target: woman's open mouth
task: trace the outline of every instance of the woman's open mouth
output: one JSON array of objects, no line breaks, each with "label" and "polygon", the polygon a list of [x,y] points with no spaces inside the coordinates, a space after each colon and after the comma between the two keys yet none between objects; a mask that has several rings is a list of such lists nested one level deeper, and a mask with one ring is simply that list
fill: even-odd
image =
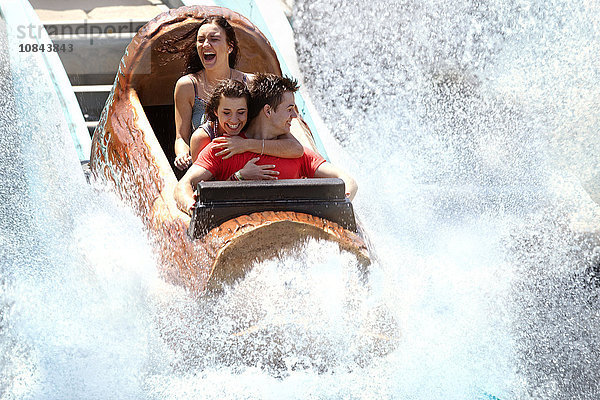
[{"label": "woman's open mouth", "polygon": [[216,57],[216,53],[210,52],[204,52],[203,54],[203,58],[204,60],[209,62],[213,61]]},{"label": "woman's open mouth", "polygon": [[225,127],[227,128],[228,133],[237,133],[240,128],[241,128],[241,124],[240,123],[234,124],[225,123]]}]

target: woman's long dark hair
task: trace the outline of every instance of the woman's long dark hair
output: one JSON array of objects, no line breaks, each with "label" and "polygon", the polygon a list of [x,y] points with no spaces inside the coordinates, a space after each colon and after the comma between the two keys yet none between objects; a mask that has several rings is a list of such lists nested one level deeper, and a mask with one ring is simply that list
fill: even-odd
[{"label": "woman's long dark hair", "polygon": [[[225,31],[227,44],[231,46],[233,50],[229,54],[229,67],[234,69],[237,63],[239,48],[234,28],[229,23],[223,16],[210,16],[201,21],[198,29],[205,24],[209,23],[213,23],[220,27]],[[194,49],[190,57],[187,68],[187,73],[195,73],[205,68],[201,61],[195,46],[197,38],[194,42]],[[197,29],[196,31],[196,38],[197,36]]]}]

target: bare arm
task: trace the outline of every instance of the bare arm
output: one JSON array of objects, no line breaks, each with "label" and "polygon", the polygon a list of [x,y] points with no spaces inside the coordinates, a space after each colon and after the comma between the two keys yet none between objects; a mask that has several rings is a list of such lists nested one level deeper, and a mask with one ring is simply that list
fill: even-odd
[{"label": "bare arm", "polygon": [[354,179],[349,175],[339,168],[328,162],[325,162],[318,167],[315,173],[315,178],[339,178],[343,180],[345,185],[345,191],[350,200],[354,200],[353,199],[358,189],[358,187]]},{"label": "bare arm", "polygon": [[174,147],[176,157],[175,162],[176,167],[182,170],[188,167],[192,161],[189,148],[191,132],[191,123],[194,98],[194,91],[192,81],[186,76],[180,78],[177,82],[174,93],[175,113],[176,137]]},{"label": "bare arm", "polygon": [[174,191],[174,197],[179,209],[184,212],[191,215],[191,209],[195,203],[194,196],[194,190],[198,183],[203,180],[210,180],[213,176],[211,172],[200,166],[193,164],[182,178],[177,184]]},{"label": "bare arm", "polygon": [[304,152],[303,147],[293,135],[289,134],[280,135],[276,140],[246,139],[237,136],[227,137],[219,137],[214,140],[216,149],[222,149],[215,156],[223,156],[224,160],[236,154],[247,152],[253,152],[257,154],[262,154],[280,157],[281,158],[297,158],[302,156]]},{"label": "bare arm", "polygon": [[191,137],[190,142],[190,148],[192,163],[197,159],[198,155],[202,150],[202,149],[208,145],[211,141],[209,134],[201,127],[194,131]]}]

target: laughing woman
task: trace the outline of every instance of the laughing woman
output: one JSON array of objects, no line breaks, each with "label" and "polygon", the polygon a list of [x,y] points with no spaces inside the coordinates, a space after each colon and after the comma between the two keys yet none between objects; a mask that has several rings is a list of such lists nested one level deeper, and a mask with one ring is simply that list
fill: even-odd
[{"label": "laughing woman", "polygon": [[190,144],[192,133],[198,129],[207,119],[205,113],[206,103],[213,90],[220,80],[231,79],[246,83],[252,76],[235,69],[239,50],[234,29],[223,16],[215,16],[204,19],[199,27],[196,39],[196,52],[192,58],[189,68],[193,72],[182,77],[177,81],[174,94],[176,132],[175,147],[175,165],[179,170],[184,170],[190,166],[193,160],[190,151]]}]

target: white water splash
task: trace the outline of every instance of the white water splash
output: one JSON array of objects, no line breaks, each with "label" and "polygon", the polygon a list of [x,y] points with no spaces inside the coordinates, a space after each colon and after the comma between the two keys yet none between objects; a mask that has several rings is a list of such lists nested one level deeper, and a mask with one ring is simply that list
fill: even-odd
[{"label": "white water splash", "polygon": [[139,219],[113,195],[100,186],[95,187],[86,183],[55,93],[43,83],[44,72],[35,54],[21,54],[19,63],[1,53],[3,68],[1,97],[4,104],[1,127],[2,164],[6,167],[0,181],[2,198],[0,241],[2,248],[0,308],[0,396],[4,398],[140,398],[139,375],[146,363],[154,333],[150,325],[152,313],[146,298],[159,283],[152,249]]},{"label": "white water splash", "polygon": [[399,294],[392,303],[414,311],[415,324],[405,320],[401,326],[411,328],[407,341],[423,338],[422,345],[403,349],[413,360],[407,365],[411,381],[397,387],[392,398],[465,398],[466,387],[476,387],[503,398],[597,398],[597,342],[598,320],[592,310],[597,309],[597,242],[598,208],[579,181],[591,187],[598,169],[596,153],[598,142],[598,110],[592,106],[598,93],[598,8],[591,3],[547,2],[357,2],[298,1],[294,20],[300,63],[313,98],[330,129],[348,152],[346,167],[359,177],[359,193],[355,204],[376,247],[391,289]]}]

